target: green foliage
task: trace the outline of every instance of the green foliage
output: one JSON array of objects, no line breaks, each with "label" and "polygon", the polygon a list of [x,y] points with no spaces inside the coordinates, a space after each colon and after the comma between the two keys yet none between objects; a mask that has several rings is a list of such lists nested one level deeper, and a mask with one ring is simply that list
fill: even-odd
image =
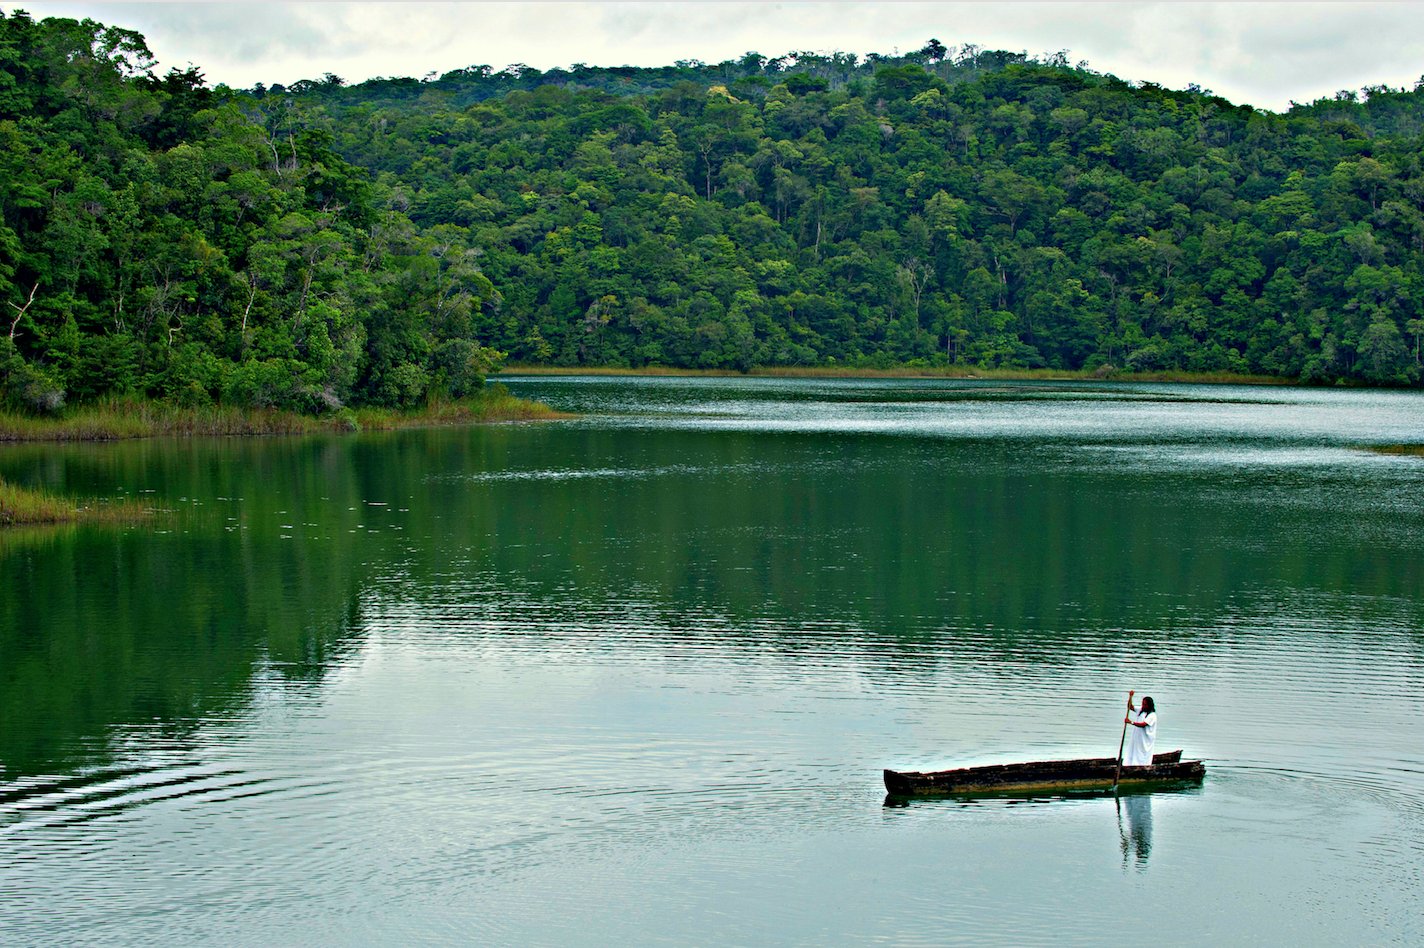
[{"label": "green foliage", "polygon": [[443,376],[443,380],[451,396],[458,398],[476,393],[483,387],[487,376],[498,368],[505,354],[490,348],[480,346],[468,339],[451,339],[441,345],[434,354],[434,360]]},{"label": "green foliage", "polygon": [[252,359],[233,367],[223,379],[222,394],[225,403],[300,412],[313,412],[319,410],[317,391],[303,379],[303,364],[293,359]]},{"label": "green foliage", "polygon": [[[686,367],[960,365],[989,368],[1269,374],[1316,382],[1418,383],[1424,243],[1424,170],[1408,115],[1424,115],[1424,93],[1375,93],[1354,112],[1389,109],[1390,123],[1316,116],[1308,106],[1275,116],[1200,91],[1134,86],[1055,57],[1046,60],[932,43],[906,57],[759,56],[714,65],[686,62],[665,69],[465,70],[427,82],[375,81],[351,87],[308,84],[295,99],[330,132],[334,151],[373,172],[391,207],[408,209],[426,248],[406,256],[413,294],[441,313],[464,254],[477,253],[481,276],[491,282],[454,307],[463,336],[526,364]],[[438,390],[446,350],[436,343],[420,363]],[[379,403],[420,386],[375,381],[366,397]],[[412,352],[391,316],[390,352]]]},{"label": "green foliage", "polygon": [[55,375],[44,367],[28,362],[9,339],[0,339],[0,403],[7,407],[32,412],[36,414],[54,414],[64,405],[64,390]]},{"label": "green foliage", "polygon": [[464,69],[430,80],[375,80],[350,87],[335,77],[238,93],[207,88],[196,68],[155,78],[140,36],[96,24],[13,15],[0,21],[0,295],[14,324],[4,398],[41,410],[55,391],[79,402],[127,392],[193,406],[227,403],[329,413],[347,404],[396,408],[477,391],[505,357],[520,363],[622,367],[893,366],[1267,374],[1320,383],[1420,384],[1424,313],[1424,91],[1380,90],[1269,114],[1200,91],[1133,85],[1064,61],[932,43],[904,57],[796,54],[654,68]]},{"label": "green foliage", "polygon": [[[383,404],[407,408],[425,395],[423,379],[457,365],[460,392],[475,392],[499,360],[484,358],[473,313],[500,300],[461,231],[437,224],[424,234],[367,171],[342,158],[320,116],[292,97],[254,99],[208,88],[195,67],[156,77],[142,36],[85,20],[34,20],[17,13],[0,17],[0,310],[0,400],[9,408],[51,414],[65,403],[134,394],[196,408],[216,403],[317,413],[332,411],[377,391]],[[453,344],[469,346],[464,362],[436,364],[436,354]]]}]

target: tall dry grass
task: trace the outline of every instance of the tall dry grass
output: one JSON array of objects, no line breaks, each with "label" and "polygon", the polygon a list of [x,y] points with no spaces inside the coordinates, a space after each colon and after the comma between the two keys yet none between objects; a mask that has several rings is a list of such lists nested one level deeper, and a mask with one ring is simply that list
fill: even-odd
[{"label": "tall dry grass", "polygon": [[112,399],[76,407],[57,417],[36,417],[0,411],[0,442],[40,442],[109,441],[156,437],[293,435],[320,432],[348,432],[367,428],[379,430],[438,425],[521,420],[539,420],[563,417],[546,406],[514,397],[501,386],[493,386],[481,395],[456,401],[435,401],[410,411],[367,409],[354,412],[347,410],[323,416],[308,416],[271,409],[253,409],[218,406],[186,407],[134,399]]},{"label": "tall dry grass", "polygon": [[0,527],[89,522],[115,523],[132,522],[148,517],[152,511],[131,502],[110,503],[94,501],[80,502],[45,491],[26,488],[0,480]]}]

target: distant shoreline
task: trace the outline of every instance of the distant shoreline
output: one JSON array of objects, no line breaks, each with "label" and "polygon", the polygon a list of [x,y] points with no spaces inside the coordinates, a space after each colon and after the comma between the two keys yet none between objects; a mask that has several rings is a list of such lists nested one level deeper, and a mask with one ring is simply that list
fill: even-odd
[{"label": "distant shoreline", "polygon": [[506,365],[501,373],[505,376],[560,376],[583,375],[641,377],[734,377],[803,378],[899,378],[1008,381],[1013,380],[1056,382],[1106,381],[1119,382],[1172,382],[1190,384],[1227,384],[1306,387],[1294,379],[1275,376],[1211,372],[1163,371],[1145,372],[1099,372],[1083,370],[1027,369],[975,369],[964,367],[924,367],[906,366],[883,368],[827,366],[805,367],[758,367],[745,372],[722,369],[701,369],[653,366],[638,368],[591,366]]}]

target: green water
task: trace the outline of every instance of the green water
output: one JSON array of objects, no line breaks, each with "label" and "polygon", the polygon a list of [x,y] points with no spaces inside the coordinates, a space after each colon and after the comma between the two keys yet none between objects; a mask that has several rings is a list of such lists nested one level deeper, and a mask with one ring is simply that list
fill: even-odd
[{"label": "green water", "polygon": [[[582,414],[578,421],[344,437],[179,441],[0,449],[0,477],[78,494],[136,498],[163,511],[149,527],[0,533],[0,944],[157,943],[806,944],[1091,943],[1150,935],[1159,942],[1388,943],[1424,938],[1424,741],[1416,735],[1424,672],[1424,459],[1370,453],[1368,444],[1424,441],[1424,397],[1414,393],[1159,386],[703,379],[510,379],[512,390]],[[886,802],[879,771],[1115,753],[1127,687],[1157,698],[1161,748],[1208,760],[1206,783],[1186,792],[1099,798]]]}]

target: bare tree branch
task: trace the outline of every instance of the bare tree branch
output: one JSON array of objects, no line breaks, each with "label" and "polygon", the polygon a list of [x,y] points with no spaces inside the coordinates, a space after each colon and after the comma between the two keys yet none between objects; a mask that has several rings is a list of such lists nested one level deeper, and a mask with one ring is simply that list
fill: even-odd
[{"label": "bare tree branch", "polygon": [[18,324],[32,304],[35,298],[38,287],[38,280],[32,287],[28,299],[23,306],[10,302],[10,306],[18,312],[12,322],[9,333],[9,338],[13,341],[17,331]]}]

